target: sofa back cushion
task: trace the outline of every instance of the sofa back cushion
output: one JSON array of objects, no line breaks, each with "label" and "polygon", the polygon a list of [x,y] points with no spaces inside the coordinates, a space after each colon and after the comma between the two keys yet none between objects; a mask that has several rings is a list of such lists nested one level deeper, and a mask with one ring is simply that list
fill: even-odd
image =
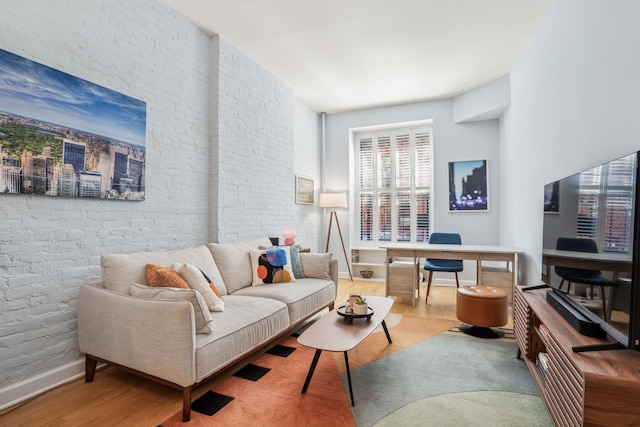
[{"label": "sofa back cushion", "polygon": [[266,237],[258,239],[229,243],[210,243],[209,248],[212,254],[216,264],[219,268],[222,277],[229,293],[233,293],[237,290],[247,286],[251,286],[253,279],[250,251],[257,249],[261,246],[271,246],[270,240]]},{"label": "sofa back cushion", "polygon": [[102,256],[101,260],[102,274],[105,288],[119,293],[128,294],[132,283],[148,284],[146,276],[146,267],[148,263],[172,268],[174,263],[189,263],[194,265],[204,272],[213,282],[222,296],[227,294],[225,283],[208,248],[203,245],[198,247],[168,251],[146,252],[141,252],[129,254],[111,254]]}]

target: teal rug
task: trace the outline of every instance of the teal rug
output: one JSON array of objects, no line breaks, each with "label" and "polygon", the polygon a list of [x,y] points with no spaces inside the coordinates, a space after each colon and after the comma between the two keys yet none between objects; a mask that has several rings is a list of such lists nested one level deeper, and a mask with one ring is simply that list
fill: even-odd
[{"label": "teal rug", "polygon": [[[357,427],[376,426],[492,426],[553,426],[524,361],[516,359],[517,347],[514,340],[494,340],[477,338],[458,333],[443,333],[353,370],[352,375],[355,402],[352,411]],[[348,388],[346,374],[342,374],[342,381],[348,394]]]}]

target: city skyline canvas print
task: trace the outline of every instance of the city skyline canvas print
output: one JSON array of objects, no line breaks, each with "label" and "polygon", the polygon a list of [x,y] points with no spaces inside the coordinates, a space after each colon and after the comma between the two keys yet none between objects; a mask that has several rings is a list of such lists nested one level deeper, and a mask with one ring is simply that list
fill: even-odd
[{"label": "city skyline canvas print", "polygon": [[0,193],[122,200],[144,200],[145,193],[146,129],[146,103],[115,91],[0,49]]}]

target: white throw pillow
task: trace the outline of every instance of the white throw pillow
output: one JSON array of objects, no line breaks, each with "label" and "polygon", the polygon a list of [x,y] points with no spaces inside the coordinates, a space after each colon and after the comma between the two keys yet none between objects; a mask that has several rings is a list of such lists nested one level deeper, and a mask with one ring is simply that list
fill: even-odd
[{"label": "white throw pillow", "polygon": [[253,279],[252,285],[257,286],[265,284],[290,282],[296,280],[292,270],[290,254],[289,251],[281,248],[272,248],[264,250],[250,250],[250,256],[252,265]]},{"label": "white throw pillow", "polygon": [[331,280],[330,271],[330,265],[332,257],[332,253],[301,253],[300,257],[304,274],[308,278],[317,278]]},{"label": "white throw pillow", "polygon": [[181,300],[191,303],[194,309],[196,332],[210,334],[213,332],[213,319],[204,299],[200,293],[192,289],[188,289],[161,287],[151,287],[137,283],[133,283],[130,288],[130,294],[135,297],[160,300],[171,301]]},{"label": "white throw pillow", "polygon": [[173,267],[184,279],[191,288],[199,292],[204,299],[209,310],[212,311],[220,312],[224,311],[224,302],[220,294],[216,294],[218,288],[215,288],[215,284],[208,282],[203,273],[198,267],[188,263],[175,263]]}]

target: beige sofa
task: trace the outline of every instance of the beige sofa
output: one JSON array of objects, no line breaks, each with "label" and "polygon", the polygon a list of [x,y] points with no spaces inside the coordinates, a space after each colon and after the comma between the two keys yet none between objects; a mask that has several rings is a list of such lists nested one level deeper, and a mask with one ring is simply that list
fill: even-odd
[{"label": "beige sofa", "polygon": [[[311,316],[327,307],[332,308],[336,297],[337,262],[328,255],[300,253],[303,272],[313,276],[291,282],[253,286],[252,250],[271,245],[267,238],[242,242],[218,244],[171,251],[105,255],[101,259],[102,281],[81,286],[78,305],[79,350],[86,355],[86,382],[92,381],[98,361],[103,362],[183,390],[183,421],[190,420],[191,395],[192,387],[210,378],[235,362],[294,330]],[[222,297],[225,311],[209,312],[195,291],[164,288],[159,297],[132,296],[146,291],[146,267],[148,263],[169,267],[176,263],[189,263],[196,266],[211,280]]]}]

